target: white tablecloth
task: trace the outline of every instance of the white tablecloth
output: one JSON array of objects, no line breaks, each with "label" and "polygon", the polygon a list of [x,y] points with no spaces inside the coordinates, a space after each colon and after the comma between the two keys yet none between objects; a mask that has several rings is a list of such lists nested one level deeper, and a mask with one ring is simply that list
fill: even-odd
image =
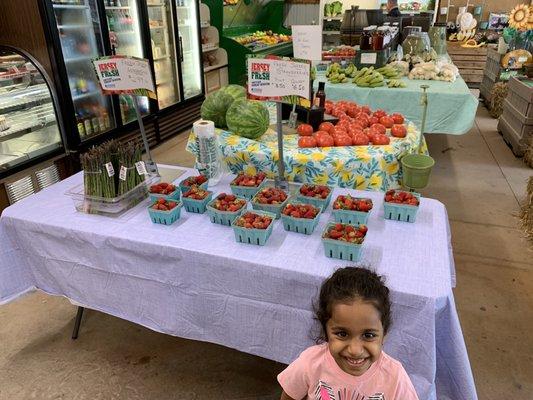
[{"label": "white tablecloth", "polygon": [[[285,232],[281,221],[276,221],[272,235],[264,247],[236,243],[231,227],[212,224],[206,215],[191,214],[182,209],[182,219],[170,226],[152,224],[146,209],[148,200],[117,219],[76,212],[71,199],[64,194],[69,188],[81,182],[80,173],[5,209],[0,219],[0,305],[36,288],[55,295],[63,295],[75,302],[171,335],[216,343],[287,364],[311,343],[314,329],[312,304],[321,283],[336,268],[350,263],[324,257],[320,235],[331,214],[325,211],[313,236]],[[421,399],[475,400],[477,396],[452,292],[455,279],[446,209],[439,201],[422,198],[416,224],[383,220],[382,192],[364,192],[374,203],[361,263],[372,267],[385,276],[392,292],[393,308],[393,324],[384,348],[392,356],[402,361],[414,384]],[[213,189],[216,193],[229,190],[227,178]],[[347,189],[337,189],[334,194],[345,193]]]}]

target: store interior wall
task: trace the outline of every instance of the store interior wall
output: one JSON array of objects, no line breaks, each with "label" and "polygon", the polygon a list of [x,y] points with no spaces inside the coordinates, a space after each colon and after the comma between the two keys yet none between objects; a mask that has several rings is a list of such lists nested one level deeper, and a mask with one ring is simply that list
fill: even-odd
[{"label": "store interior wall", "polygon": [[[492,12],[497,13],[509,13],[513,7],[519,4],[527,4],[528,0],[478,0],[476,1],[469,1],[468,4],[468,12],[473,12],[474,7],[479,6],[483,6],[481,21],[488,21],[489,14]],[[455,21],[459,7],[464,7],[467,3],[465,0],[439,0],[439,11],[441,7],[449,7],[448,12],[448,21]],[[441,21],[440,17],[438,21]]]},{"label": "store interior wall", "polygon": [[52,80],[54,75],[52,71],[47,45],[42,22],[39,10],[38,0],[0,0],[0,44],[14,46],[26,51],[38,60]]}]

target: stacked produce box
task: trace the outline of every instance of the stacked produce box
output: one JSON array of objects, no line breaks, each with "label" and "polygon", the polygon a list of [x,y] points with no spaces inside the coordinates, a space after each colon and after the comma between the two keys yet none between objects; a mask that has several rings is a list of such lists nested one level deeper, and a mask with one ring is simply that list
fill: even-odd
[{"label": "stacked produce box", "polygon": [[498,124],[498,129],[502,134],[505,141],[511,146],[513,153],[517,156],[522,156],[533,138],[533,80],[522,78],[512,77],[509,81],[508,87],[509,91],[507,98],[504,102],[503,111]]},{"label": "stacked produce box", "polygon": [[487,58],[484,71],[482,80],[480,86],[480,94],[485,100],[485,104],[488,105],[490,104],[490,100],[492,88],[494,84],[500,80],[499,78],[501,70],[501,61],[502,55],[495,50],[489,48],[487,51]]}]

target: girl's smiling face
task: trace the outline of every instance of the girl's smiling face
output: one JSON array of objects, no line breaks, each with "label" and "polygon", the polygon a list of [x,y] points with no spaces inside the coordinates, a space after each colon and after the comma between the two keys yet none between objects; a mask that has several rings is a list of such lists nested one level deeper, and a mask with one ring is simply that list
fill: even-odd
[{"label": "girl's smiling face", "polygon": [[331,309],[331,318],[326,322],[326,327],[329,351],[338,365],[344,372],[356,376],[364,374],[379,357],[382,350],[384,334],[380,313],[372,303],[358,300],[347,303],[334,303]]}]

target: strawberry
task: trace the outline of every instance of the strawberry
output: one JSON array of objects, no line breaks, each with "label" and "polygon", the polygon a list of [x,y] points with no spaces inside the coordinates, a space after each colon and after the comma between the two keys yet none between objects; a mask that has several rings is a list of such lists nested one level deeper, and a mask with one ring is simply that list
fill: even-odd
[{"label": "strawberry", "polygon": [[247,175],[241,172],[237,176],[232,182],[231,185],[238,186],[255,187],[260,185],[266,177],[266,173],[260,172],[255,175]]},{"label": "strawberry", "polygon": [[225,211],[234,212],[240,209],[246,205],[246,200],[238,198],[232,194],[221,193],[217,196],[215,200],[211,206],[216,209],[221,211]]},{"label": "strawberry", "polygon": [[209,194],[209,192],[195,185],[194,185],[182,196],[188,198],[189,198],[197,200],[202,200],[206,198]]},{"label": "strawberry", "polygon": [[390,190],[386,192],[384,200],[389,203],[404,204],[414,206],[419,206],[419,199],[414,195],[412,193],[398,190]]},{"label": "strawberry", "polygon": [[323,185],[317,185],[305,184],[300,187],[300,194],[304,196],[311,197],[313,197],[321,199],[326,199],[331,191],[332,190],[328,187]]},{"label": "strawberry", "polygon": [[365,236],[368,230],[366,225],[354,226],[346,224],[341,224],[337,223],[329,227],[323,235],[323,238],[326,238],[335,240],[344,241],[350,243],[358,244],[362,244]]},{"label": "strawberry", "polygon": [[274,187],[268,187],[259,191],[256,195],[252,201],[261,204],[270,204],[274,205],[283,203],[289,196],[282,190]]},{"label": "strawberry", "polygon": [[273,220],[269,217],[251,212],[246,212],[235,220],[235,225],[243,227],[247,229],[267,229]]},{"label": "strawberry", "polygon": [[368,212],[373,208],[373,204],[371,199],[361,198],[356,198],[349,195],[339,195],[335,200],[333,204],[333,210],[348,210],[355,211]]}]

